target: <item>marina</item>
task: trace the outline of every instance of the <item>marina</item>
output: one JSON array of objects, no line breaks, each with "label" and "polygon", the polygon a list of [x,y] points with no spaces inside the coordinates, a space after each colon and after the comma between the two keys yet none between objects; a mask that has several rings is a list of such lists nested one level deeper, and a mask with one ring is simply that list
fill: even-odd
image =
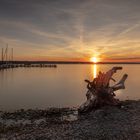
[{"label": "marina", "polygon": [[7,63],[5,64],[1,64],[0,66],[0,70],[10,69],[13,68],[11,69],[16,68],[20,68],[24,67],[29,68],[34,67],[47,68],[57,68],[57,65],[53,64],[17,64],[11,63]]},{"label": "marina", "polygon": [[38,63],[25,61],[22,61],[24,62],[18,61],[18,64],[17,61],[14,61],[14,52],[13,48],[10,48],[9,49],[8,44],[6,44],[6,48],[4,48],[6,49],[2,48],[1,55],[0,70],[10,69],[23,67],[29,68],[33,67],[48,68],[55,68],[58,66],[55,64],[50,64],[40,63],[42,62]]}]

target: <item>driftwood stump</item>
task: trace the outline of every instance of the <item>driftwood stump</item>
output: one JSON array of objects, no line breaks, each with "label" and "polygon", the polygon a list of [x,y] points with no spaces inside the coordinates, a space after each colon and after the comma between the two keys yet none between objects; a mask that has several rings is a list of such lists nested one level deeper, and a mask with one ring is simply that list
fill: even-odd
[{"label": "driftwood stump", "polygon": [[80,106],[78,110],[80,114],[81,113],[82,113],[90,111],[101,107],[107,105],[111,105],[116,106],[120,104],[119,100],[115,98],[115,94],[114,92],[120,89],[125,89],[124,83],[128,76],[127,74],[124,74],[120,81],[116,84],[112,86],[110,86],[110,80],[113,80],[114,82],[116,81],[112,78],[113,74],[117,72],[117,70],[121,70],[123,68],[121,67],[113,67],[112,69],[105,73],[99,72],[99,73],[96,79],[95,77],[91,83],[89,80],[85,80],[86,83],[87,81],[87,88],[88,90],[86,94],[87,100],[87,101]]}]

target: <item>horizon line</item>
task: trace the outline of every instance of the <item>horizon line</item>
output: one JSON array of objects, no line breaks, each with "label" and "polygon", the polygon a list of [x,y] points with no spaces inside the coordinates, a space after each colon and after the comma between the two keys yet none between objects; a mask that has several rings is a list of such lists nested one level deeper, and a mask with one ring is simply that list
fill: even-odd
[{"label": "horizon line", "polygon": [[[47,60],[49,61],[45,60],[16,60],[14,61],[9,61],[8,62],[19,63],[47,63],[51,64],[49,63],[58,64],[140,64],[140,62],[136,61],[135,62],[133,61],[134,62],[128,61],[120,61],[122,62],[118,61],[114,61],[116,62],[108,61],[104,62],[102,61],[98,62],[94,63],[96,62],[86,61],[51,61]],[[0,63],[2,63],[2,62],[1,60]],[[7,62],[7,61],[2,61],[5,62]]]}]

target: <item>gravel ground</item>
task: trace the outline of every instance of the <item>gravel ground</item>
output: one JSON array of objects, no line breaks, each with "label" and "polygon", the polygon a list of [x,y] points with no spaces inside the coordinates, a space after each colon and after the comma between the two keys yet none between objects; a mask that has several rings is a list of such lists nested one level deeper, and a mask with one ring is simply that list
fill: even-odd
[{"label": "gravel ground", "polygon": [[39,110],[20,110],[12,113],[2,112],[0,114],[0,139],[3,140],[140,140],[140,101],[123,101],[121,108],[106,106],[101,108],[95,111],[88,113],[84,115],[78,115],[75,109],[61,109]]}]

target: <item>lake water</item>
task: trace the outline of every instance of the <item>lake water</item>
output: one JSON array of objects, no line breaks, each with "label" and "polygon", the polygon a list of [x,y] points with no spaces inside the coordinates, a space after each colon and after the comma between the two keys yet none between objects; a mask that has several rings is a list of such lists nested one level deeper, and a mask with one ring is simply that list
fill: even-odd
[{"label": "lake water", "polygon": [[87,65],[76,64],[72,65],[60,65],[56,68],[18,68],[5,70],[0,72],[0,110],[14,110],[24,108],[24,109],[35,108],[43,109],[49,107],[76,107],[82,103],[87,99],[85,95],[87,90],[86,87],[86,83],[83,81],[86,79],[92,80],[96,76],[99,71],[106,71],[110,69],[114,66],[122,66],[123,70],[117,72],[113,77],[118,81],[124,73],[128,73],[128,78],[126,81],[126,90],[121,90],[116,93],[117,97],[121,100],[130,99],[140,99],[140,65]]}]

